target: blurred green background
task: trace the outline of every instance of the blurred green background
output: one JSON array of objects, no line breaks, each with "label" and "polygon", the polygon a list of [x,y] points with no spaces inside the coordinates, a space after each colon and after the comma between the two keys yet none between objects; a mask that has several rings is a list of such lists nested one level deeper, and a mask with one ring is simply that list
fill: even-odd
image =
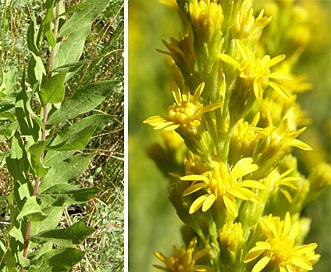
[{"label": "blurred green background", "polygon": [[[149,126],[142,123],[144,119],[152,115],[166,113],[167,106],[172,103],[170,88],[169,73],[166,62],[166,56],[159,53],[155,49],[165,49],[161,39],[169,40],[169,37],[176,37],[181,30],[181,25],[176,13],[170,8],[161,4],[156,0],[130,0],[129,5],[129,31],[128,35],[129,55],[129,117],[128,161],[129,165],[128,187],[129,217],[129,272],[141,272],[156,271],[151,264],[161,264],[153,255],[153,251],[159,251],[167,255],[171,254],[173,245],[180,246],[182,243],[180,235],[180,229],[181,223],[168,199],[167,180],[159,171],[154,163],[146,154],[146,149],[155,142],[160,141],[160,132],[154,130]],[[322,161],[330,162],[330,145],[331,87],[330,22],[330,18],[324,19],[324,32],[319,35],[316,27],[321,21],[321,16],[316,16],[316,22],[311,22],[314,29],[313,37],[315,44],[310,45],[296,68],[299,73],[306,73],[314,87],[312,91],[299,95],[299,101],[313,121],[304,134],[304,140],[314,147],[313,153],[298,153],[303,173],[317,162]],[[312,230],[307,238],[307,242],[315,241],[319,244],[317,252],[322,254],[321,260],[315,267],[314,271],[326,272],[331,266],[331,224],[330,220],[331,192],[328,188],[315,203],[314,201],[305,211],[305,215],[312,218]],[[326,16],[330,10],[331,1],[321,1]]]}]

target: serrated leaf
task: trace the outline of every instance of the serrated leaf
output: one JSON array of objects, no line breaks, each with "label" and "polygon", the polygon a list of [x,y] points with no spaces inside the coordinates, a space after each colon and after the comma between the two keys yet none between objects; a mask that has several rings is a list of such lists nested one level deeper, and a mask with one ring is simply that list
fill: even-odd
[{"label": "serrated leaf", "polygon": [[46,175],[43,179],[40,185],[39,190],[39,194],[51,187],[57,184],[63,184],[68,182],[68,181],[76,178],[84,172],[90,162],[93,155],[83,155],[79,154],[74,156],[51,167]]},{"label": "serrated leaf", "polygon": [[55,150],[60,151],[81,150],[84,149],[90,138],[97,126],[96,125],[92,125],[82,129],[82,130],[69,136],[69,138],[57,145],[52,145],[47,147],[47,149]]},{"label": "serrated leaf", "polygon": [[[63,213],[64,208],[63,205],[57,205],[57,203],[54,203],[54,199],[50,200],[52,201],[47,201],[47,199],[43,198],[42,201],[41,206],[45,208],[42,208],[42,212],[48,216],[41,221],[37,222],[33,222],[31,229],[31,235],[33,235],[41,232],[47,230],[52,229],[57,227]],[[38,195],[36,199],[40,199]],[[45,206],[48,205],[48,207]]]},{"label": "serrated leaf", "polygon": [[57,132],[57,133],[56,137],[52,140],[52,142],[50,146],[57,146],[67,141],[71,136],[81,132],[84,129],[90,126],[97,126],[101,131],[114,117],[113,115],[99,114],[94,114],[92,115],[79,120],[73,124],[66,128],[61,131]]},{"label": "serrated leaf", "polygon": [[78,222],[67,228],[51,230],[45,231],[41,233],[34,235],[30,237],[31,241],[40,244],[51,242],[57,245],[65,247],[69,247],[76,244],[79,244],[94,232],[94,229],[87,226],[80,222]]},{"label": "serrated leaf", "polygon": [[98,105],[106,98],[106,96],[112,93],[114,88],[118,83],[118,81],[103,81],[90,84],[80,89],[75,93],[71,99],[65,101],[60,108],[49,117],[48,124],[56,124],[64,121],[70,119],[74,118],[79,115],[87,112],[94,109]]},{"label": "serrated leaf", "polygon": [[38,195],[39,198],[50,197],[56,201],[60,204],[64,203],[77,204],[81,204],[85,203],[101,190],[100,189],[96,187],[83,188],[76,186],[68,184],[59,184],[53,186],[46,190],[41,194]]},{"label": "serrated leaf", "polygon": [[91,27],[91,25],[94,20],[103,9],[109,4],[109,0],[90,0],[85,3],[89,3],[79,10],[74,13],[60,29],[59,33],[59,37],[66,36],[64,35],[69,35],[75,32],[80,32]]},{"label": "serrated leaf", "polygon": [[109,4],[109,0],[92,0],[85,2],[89,5],[80,6],[82,7],[74,13],[62,26],[59,31],[59,36],[57,37],[62,37],[66,36],[66,39],[56,47],[56,52],[54,60],[54,69],[61,66],[77,62],[82,54],[86,38],[90,32],[91,27],[94,20],[101,11]]},{"label": "serrated leaf", "polygon": [[49,78],[48,79],[45,75],[43,78],[40,89],[40,93],[42,100],[44,104],[51,103],[60,103],[64,99],[65,89],[64,87],[65,79],[67,72],[68,71],[63,71],[59,73]]}]

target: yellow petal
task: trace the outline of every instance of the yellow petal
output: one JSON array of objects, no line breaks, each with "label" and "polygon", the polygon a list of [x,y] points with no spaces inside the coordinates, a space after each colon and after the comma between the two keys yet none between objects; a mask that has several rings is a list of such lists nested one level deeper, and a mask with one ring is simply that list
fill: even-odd
[{"label": "yellow petal", "polygon": [[199,209],[203,204],[203,203],[207,197],[208,195],[206,194],[204,195],[203,195],[196,199],[192,204],[189,211],[189,214],[192,214],[199,210]]},{"label": "yellow petal", "polygon": [[312,270],[313,268],[313,267],[310,262],[302,258],[293,258],[291,262],[293,264],[305,270]]},{"label": "yellow petal", "polygon": [[179,88],[177,84],[178,83],[173,82],[172,87],[172,93],[175,100],[178,105],[180,105],[182,101],[181,93]]},{"label": "yellow petal", "polygon": [[200,175],[188,175],[180,178],[182,179],[180,180],[187,181],[200,181],[205,180],[203,181],[208,181],[208,178],[204,176]]},{"label": "yellow petal", "polygon": [[242,177],[255,171],[259,168],[258,167],[256,164],[252,164],[253,161],[252,158],[248,157],[249,158],[243,158],[236,163],[231,172],[237,179]]},{"label": "yellow petal", "polygon": [[191,101],[195,104],[197,103],[204,89],[205,85],[205,83],[203,82],[201,83],[200,83],[198,87],[197,87],[195,92],[194,93],[193,100]]},{"label": "yellow petal", "polygon": [[231,65],[232,65],[239,70],[241,69],[241,65],[238,62],[228,55],[224,54],[220,54],[219,56],[222,61]]},{"label": "yellow petal", "polygon": [[236,217],[238,216],[238,212],[237,207],[235,203],[235,201],[230,200],[228,196],[224,195],[223,198],[224,203],[227,209],[232,216]]},{"label": "yellow petal", "polygon": [[292,140],[290,145],[294,147],[300,148],[300,149],[308,151],[311,151],[312,149],[309,145],[297,139],[294,139]]},{"label": "yellow petal", "polygon": [[269,256],[265,256],[259,260],[255,265],[252,270],[252,272],[259,272],[263,270],[267,265],[270,262],[271,258]]},{"label": "yellow petal", "polygon": [[197,183],[193,185],[192,185],[186,189],[184,190],[183,195],[184,196],[186,196],[198,191],[205,188],[206,187],[204,183]]},{"label": "yellow petal", "polygon": [[260,100],[262,99],[263,95],[263,90],[262,85],[258,82],[254,82],[253,89],[254,89],[254,93],[257,99]]},{"label": "yellow petal", "polygon": [[284,55],[280,55],[273,58],[269,61],[268,66],[271,67],[279,63],[285,59],[286,55],[282,54]]},{"label": "yellow petal", "polygon": [[269,80],[268,85],[276,91],[285,98],[288,99],[290,98],[287,92],[282,88],[281,88],[279,84],[278,84],[274,82],[270,81]]},{"label": "yellow petal", "polygon": [[238,49],[238,50],[242,56],[245,60],[252,59],[252,57],[249,53],[249,51],[246,47],[241,40],[236,40],[236,45]]},{"label": "yellow petal", "polygon": [[214,203],[217,198],[216,195],[212,194],[210,194],[205,200],[202,206],[202,211],[204,212],[208,210]]}]

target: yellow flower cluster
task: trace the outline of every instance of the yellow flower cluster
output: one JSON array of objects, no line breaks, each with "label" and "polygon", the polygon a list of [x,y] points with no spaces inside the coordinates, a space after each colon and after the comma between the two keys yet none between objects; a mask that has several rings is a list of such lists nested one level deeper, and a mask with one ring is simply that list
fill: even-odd
[{"label": "yellow flower cluster", "polygon": [[[225,1],[221,0],[177,0],[164,2],[169,6],[174,7],[182,17],[185,31],[169,41],[163,41],[167,51],[158,50],[171,58],[176,71],[172,88],[174,103],[168,107],[168,116],[152,116],[143,121],[158,130],[177,133],[183,140],[187,153],[183,156],[183,149],[177,145],[171,145],[171,136],[166,137],[166,146],[177,146],[179,155],[184,158],[179,162],[175,148],[171,148],[171,152],[162,151],[164,161],[176,160],[176,165],[183,164],[170,172],[169,192],[171,200],[179,216],[190,230],[191,242],[187,247],[173,248],[173,256],[167,257],[160,253],[154,254],[165,266],[154,265],[163,271],[275,271],[286,272],[311,270],[320,257],[315,253],[316,243],[303,245],[304,234],[300,231],[300,214],[307,203],[316,198],[323,189],[331,184],[331,167],[327,164],[320,165],[307,178],[297,170],[297,159],[291,154],[294,147],[309,152],[312,147],[297,138],[305,131],[308,118],[296,101],[297,94],[312,88],[305,76],[297,75],[292,71],[308,38],[308,31],[301,22],[305,7],[299,7],[291,0],[277,1],[266,1],[264,8],[254,7],[254,0]],[[306,38],[293,37],[300,45],[299,49],[290,51],[290,59],[274,48],[282,38],[277,36],[288,32],[279,24],[281,16],[278,12],[282,5],[293,12],[293,25],[300,25],[300,33],[306,33]],[[162,165],[162,157],[154,156],[159,166]]]}]

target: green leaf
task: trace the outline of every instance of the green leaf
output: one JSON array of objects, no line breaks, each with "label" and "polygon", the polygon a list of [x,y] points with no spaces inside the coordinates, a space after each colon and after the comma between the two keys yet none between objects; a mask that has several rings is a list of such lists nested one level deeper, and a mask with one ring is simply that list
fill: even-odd
[{"label": "green leaf", "polygon": [[51,48],[54,48],[56,44],[56,41],[53,33],[52,28],[54,17],[53,6],[52,6],[47,9],[46,14],[42,21],[42,25],[44,30],[47,41]]},{"label": "green leaf", "polygon": [[85,2],[90,3],[84,7],[76,12],[75,13],[74,15],[70,17],[67,21],[60,29],[59,33],[59,37],[66,36],[76,32],[81,32],[85,29],[90,28],[94,20],[103,9],[109,4],[109,0],[90,0]]},{"label": "green leaf", "polygon": [[15,226],[14,227],[13,226],[9,232],[9,235],[14,238],[22,244],[24,243],[24,238],[21,230],[19,229]]},{"label": "green leaf", "polygon": [[44,165],[41,159],[41,155],[43,152],[46,145],[46,142],[44,141],[39,141],[30,146],[29,150],[28,150],[31,155],[31,162],[32,170],[37,177],[42,177],[46,175],[48,171],[48,167],[44,166]]},{"label": "green leaf", "polygon": [[60,151],[80,150],[84,149],[94,131],[95,131],[97,125],[93,125],[82,129],[82,130],[74,134],[69,136],[66,140],[57,145],[52,145],[47,147],[47,149],[50,149]]},{"label": "green leaf", "polygon": [[73,248],[67,248],[63,249],[55,249],[44,254],[38,259],[30,263],[33,268],[29,269],[29,272],[67,272],[77,263],[83,258],[85,254],[83,251]]},{"label": "green leaf", "polygon": [[77,204],[84,204],[96,194],[100,191],[100,189],[96,187],[83,188],[76,186],[68,184],[57,184],[44,191],[43,192],[43,193],[38,195],[38,198],[44,198],[44,197],[48,198],[50,197],[56,201],[60,204],[64,203]]},{"label": "green leaf", "polygon": [[[31,235],[33,235],[41,232],[47,230],[52,229],[57,227],[61,219],[62,214],[64,209],[63,205],[57,205],[57,203],[54,203],[54,199],[50,199],[51,201],[46,200],[48,199],[43,198],[42,201],[41,206],[45,208],[42,208],[42,212],[47,215],[42,221],[34,222],[33,223],[31,229]],[[37,199],[41,199],[38,194]],[[49,207],[44,207],[47,205]]]},{"label": "green leaf", "polygon": [[43,78],[40,89],[40,94],[44,104],[51,103],[60,103],[64,99],[65,89],[64,87],[65,79],[67,72],[68,71],[64,71],[55,75],[48,79],[45,75]]},{"label": "green leaf", "polygon": [[[40,82],[42,79],[45,74],[46,76],[46,71],[43,63],[41,57],[37,55],[32,52],[31,53],[35,62],[34,64],[35,64],[33,68],[34,76],[36,80],[36,81]],[[31,70],[30,72],[32,72]]]},{"label": "green leaf", "polygon": [[70,8],[63,13],[59,15],[61,16],[66,15],[66,16],[70,16],[71,15],[75,12],[79,10],[82,10],[87,7],[86,6],[90,5],[90,2],[88,1],[86,1],[81,3],[75,4],[69,7]]},{"label": "green leaf", "polygon": [[30,22],[30,24],[27,31],[27,41],[28,49],[36,55],[40,54],[39,53],[39,51],[36,45],[35,34],[36,19],[32,12],[31,24]]},{"label": "green leaf", "polygon": [[79,115],[94,109],[98,105],[106,98],[106,96],[112,93],[114,88],[118,83],[118,81],[103,81],[90,84],[80,89],[75,93],[71,99],[65,101],[60,108],[50,115],[48,122],[50,124],[56,124],[75,117]]},{"label": "green leaf", "polygon": [[64,142],[68,141],[69,138],[78,133],[78,134],[84,129],[91,126],[96,126],[101,130],[116,116],[104,114],[94,114],[92,115],[79,120],[73,124],[63,130],[58,132],[56,136],[52,141],[51,146],[55,146],[59,145]]},{"label": "green leaf", "polygon": [[68,151],[61,151],[51,150],[47,150],[46,155],[45,153],[44,164],[47,166],[57,165],[59,163],[71,157],[75,152],[74,150]]},{"label": "green leaf", "polygon": [[60,44],[56,48],[56,52],[54,60],[54,69],[61,66],[77,62],[82,54],[86,38],[90,32],[92,24],[94,20],[101,11],[109,4],[109,0],[91,0],[85,2],[83,6],[82,4],[77,11],[63,24],[59,31],[59,36],[57,37],[62,37],[66,36],[66,39]]},{"label": "green leaf", "polygon": [[47,189],[57,184],[63,184],[68,182],[68,181],[76,178],[84,172],[90,162],[93,155],[85,155],[79,154],[57,164],[52,166],[42,181],[39,188],[39,193],[41,193]]},{"label": "green leaf", "polygon": [[45,157],[45,161],[49,160],[55,154],[50,152],[53,150],[79,150],[84,148],[88,142],[92,134],[89,132],[93,132],[97,128],[101,130],[115,117],[111,115],[101,114],[95,114],[90,116],[89,116],[79,120],[75,123],[66,128],[62,131],[58,132],[55,137],[47,148],[48,152]]},{"label": "green leaf", "polygon": [[17,82],[16,80],[17,76],[17,72],[15,69],[5,72],[4,71],[2,77],[2,82],[0,86],[0,92],[7,96],[13,91],[16,86]]},{"label": "green leaf", "polygon": [[28,198],[23,206],[23,207],[19,214],[18,213],[17,220],[23,219],[21,218],[26,217],[30,220],[33,221],[39,221],[43,220],[46,216],[47,215],[43,213],[40,206],[37,202],[36,200],[36,196],[32,196]]},{"label": "green leaf", "polygon": [[15,109],[15,113],[20,126],[21,133],[24,135],[32,135],[36,140],[39,136],[39,121],[36,120],[40,118],[35,118],[36,116],[34,112],[32,110],[30,105],[32,97],[32,92],[27,92],[24,85],[25,84],[23,80],[25,76],[23,76],[21,85],[22,89],[20,93],[17,94],[16,98]]},{"label": "green leaf", "polygon": [[87,226],[80,222],[78,222],[67,228],[51,230],[45,231],[36,235],[31,236],[31,241],[40,244],[44,243],[51,242],[57,245],[65,247],[69,247],[76,244],[79,244],[94,232],[94,229]]}]

